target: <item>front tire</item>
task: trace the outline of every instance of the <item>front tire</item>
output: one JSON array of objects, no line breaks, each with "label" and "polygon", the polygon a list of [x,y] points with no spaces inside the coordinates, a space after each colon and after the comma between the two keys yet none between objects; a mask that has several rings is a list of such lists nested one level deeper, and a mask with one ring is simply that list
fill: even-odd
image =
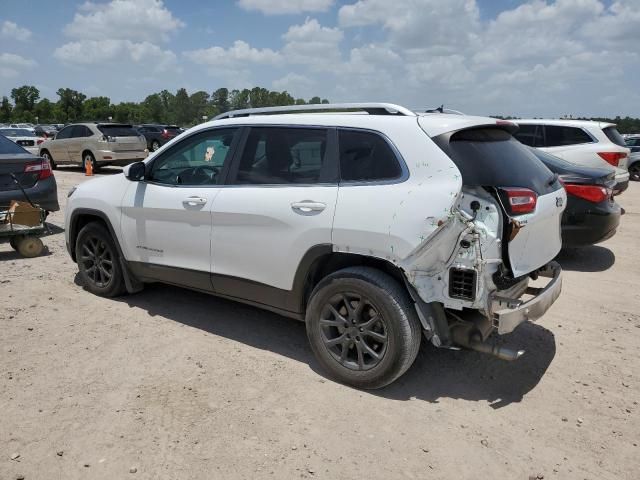
[{"label": "front tire", "polygon": [[388,385],[402,375],[412,364],[417,356],[421,339],[421,326],[414,306],[405,289],[393,278],[381,271],[367,267],[353,267],[338,271],[326,277],[313,289],[306,313],[306,328],[311,347],[319,363],[338,381],[358,388],[375,389]]},{"label": "front tire", "polygon": [[79,233],[76,242],[75,253],[81,279],[86,289],[99,296],[108,297],[114,297],[122,294],[125,290],[124,279],[118,251],[109,231],[101,224],[97,222],[88,223]]}]

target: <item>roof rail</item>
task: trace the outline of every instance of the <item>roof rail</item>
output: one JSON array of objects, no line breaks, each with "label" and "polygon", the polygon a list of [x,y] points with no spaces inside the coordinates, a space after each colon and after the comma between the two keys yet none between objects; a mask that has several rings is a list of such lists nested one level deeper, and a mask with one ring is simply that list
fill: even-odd
[{"label": "roof rail", "polygon": [[398,105],[387,103],[339,103],[337,104],[313,104],[270,107],[244,109],[229,111],[216,116],[212,120],[218,120],[228,118],[243,117],[255,115],[283,114],[292,113],[318,112],[324,112],[328,113],[340,111],[363,111],[371,115],[386,115],[417,116],[414,112],[404,107]]}]

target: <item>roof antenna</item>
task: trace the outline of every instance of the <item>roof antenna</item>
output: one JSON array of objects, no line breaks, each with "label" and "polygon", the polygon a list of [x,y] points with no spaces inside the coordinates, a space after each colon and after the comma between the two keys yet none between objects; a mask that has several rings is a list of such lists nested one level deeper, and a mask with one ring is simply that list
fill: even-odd
[{"label": "roof antenna", "polygon": [[443,104],[439,107],[435,109],[441,113],[444,113],[444,106]]}]

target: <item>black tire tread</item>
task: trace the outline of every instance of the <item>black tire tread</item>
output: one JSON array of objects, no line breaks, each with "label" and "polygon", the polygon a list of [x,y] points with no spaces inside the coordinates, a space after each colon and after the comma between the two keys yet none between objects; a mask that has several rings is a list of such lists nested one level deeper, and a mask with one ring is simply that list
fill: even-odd
[{"label": "black tire tread", "polygon": [[113,253],[114,277],[114,282],[106,289],[101,289],[92,285],[81,272],[80,275],[83,279],[86,289],[98,296],[110,298],[122,295],[126,290],[122,268],[120,264],[120,257],[119,252],[110,233],[104,225],[100,222],[95,221],[89,223],[82,228],[78,234],[76,241],[76,259],[80,258],[78,247],[83,237],[89,233],[92,233],[97,236],[102,236],[104,241],[110,244]]},{"label": "black tire tread", "polygon": [[[408,348],[400,348],[401,355],[396,368],[373,380],[356,380],[347,382],[357,387],[367,389],[378,389],[390,384],[406,372],[416,359],[420,347],[422,331],[420,322],[414,305],[406,289],[393,278],[381,270],[369,267],[349,267],[333,273],[322,279],[314,289],[310,297],[312,300],[315,293],[335,280],[345,278],[363,281],[387,293],[387,299],[395,310],[399,312],[401,316],[400,326],[401,330],[401,344]],[[354,372],[358,374],[367,372]]]}]

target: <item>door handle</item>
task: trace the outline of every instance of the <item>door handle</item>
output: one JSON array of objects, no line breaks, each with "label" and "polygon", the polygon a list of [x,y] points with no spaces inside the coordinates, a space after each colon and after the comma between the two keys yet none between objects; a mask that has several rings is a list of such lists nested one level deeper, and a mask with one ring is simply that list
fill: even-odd
[{"label": "door handle", "polygon": [[304,215],[308,215],[315,214],[322,212],[326,207],[325,203],[309,201],[303,201],[299,202],[291,203],[291,207],[294,212]]},{"label": "door handle", "polygon": [[194,196],[192,196],[187,198],[181,203],[186,206],[195,206],[204,205],[207,203],[207,199],[200,197]]}]

